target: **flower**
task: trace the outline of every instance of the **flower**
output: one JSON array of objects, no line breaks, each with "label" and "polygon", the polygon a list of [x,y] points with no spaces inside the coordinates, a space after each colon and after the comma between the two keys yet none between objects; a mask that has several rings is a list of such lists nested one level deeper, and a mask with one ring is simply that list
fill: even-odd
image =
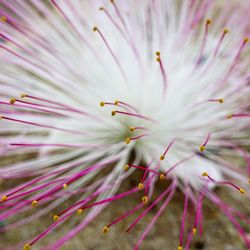
[{"label": "flower", "polygon": [[[235,226],[248,247],[250,243],[237,219],[247,220],[244,216],[221,200],[212,189],[217,185],[223,185],[242,195],[247,193],[250,170],[250,156],[245,147],[249,144],[250,115],[249,108],[250,81],[249,74],[248,19],[243,17],[243,10],[238,9],[235,15],[229,15],[231,6],[225,7],[219,16],[211,0],[186,0],[181,2],[169,0],[87,1],[11,1],[3,0],[1,14],[1,57],[2,65],[0,70],[1,94],[2,100],[0,104],[1,120],[1,155],[8,157],[15,155],[29,155],[29,157],[1,168],[0,177],[4,179],[23,178],[22,183],[2,193],[0,221],[5,220],[17,213],[21,213],[30,209],[36,209],[32,215],[7,226],[6,229],[27,223],[57,207],[61,211],[53,215],[53,222],[50,227],[25,245],[24,249],[28,250],[38,241],[76,213],[80,215],[87,209],[87,215],[74,229],[53,244],[49,249],[57,249],[83,229],[110,203],[136,192],[142,192],[142,197],[137,206],[104,227],[103,232],[107,233],[113,225],[141,208],[141,215],[128,227],[129,232],[158,202],[163,201],[152,222],[146,227],[134,249],[138,249],[141,243],[171,200],[178,187],[185,195],[178,250],[188,249],[193,236],[197,230],[201,231],[202,203],[205,196],[220,208]],[[122,193],[117,192],[120,186],[136,168],[144,172],[143,176],[137,187]],[[158,179],[171,181],[166,190],[153,199],[154,187]],[[223,153],[242,157],[246,163],[243,169],[226,160]],[[195,209],[194,223],[186,236],[185,230],[190,203]],[[74,197],[79,199],[66,209],[60,209],[63,202]]]}]

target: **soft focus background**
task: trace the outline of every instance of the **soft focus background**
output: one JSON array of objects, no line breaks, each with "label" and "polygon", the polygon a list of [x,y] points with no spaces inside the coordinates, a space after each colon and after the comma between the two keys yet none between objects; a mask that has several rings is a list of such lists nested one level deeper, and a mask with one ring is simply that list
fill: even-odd
[{"label": "soft focus background", "polygon": [[[138,202],[141,198],[141,194],[136,194],[115,202],[104,210],[89,226],[70,242],[61,249],[66,250],[128,250],[132,249],[142,233],[144,229],[150,222],[161,204],[159,204],[147,214],[135,228],[129,234],[124,231],[139,214],[139,211],[112,227],[109,233],[103,234],[102,230],[104,226],[138,204]],[[203,236],[199,237],[198,232],[193,241],[190,250],[245,250],[245,247],[235,228],[221,211],[212,204],[209,200],[205,199],[203,206],[203,214],[204,218],[203,227]],[[140,250],[157,250],[159,249],[174,250],[178,248],[181,218],[183,211],[184,196],[178,191],[176,196],[156,223],[142,245]],[[48,227],[52,222],[52,218],[56,211],[50,213],[36,221],[20,228],[8,232],[0,233],[0,250],[22,249],[24,244],[28,242]],[[250,218],[250,207],[248,198],[229,188],[223,187],[216,187],[216,193],[225,201],[238,209]],[[66,233],[77,225],[85,213],[81,215],[75,215],[67,222],[51,233],[45,238],[34,245],[31,250],[38,249],[53,241]],[[135,172],[120,188],[119,192],[125,191],[137,185],[142,172]],[[215,0],[217,4],[221,7],[229,1],[234,1],[238,4],[250,6],[250,0]],[[5,189],[15,185],[23,181],[4,181],[0,180],[0,192]],[[163,190],[167,183],[163,181],[157,183],[155,193],[158,194]],[[190,209],[186,223],[193,224],[192,210]],[[10,159],[6,159],[0,158],[0,167],[10,163]],[[250,228],[242,225],[245,231],[250,235]],[[17,215],[13,220],[17,220],[21,216]],[[67,204],[63,204],[66,206],[72,204],[70,200]],[[4,225],[5,222],[0,222],[0,227]],[[18,161],[19,159],[13,159]]]}]

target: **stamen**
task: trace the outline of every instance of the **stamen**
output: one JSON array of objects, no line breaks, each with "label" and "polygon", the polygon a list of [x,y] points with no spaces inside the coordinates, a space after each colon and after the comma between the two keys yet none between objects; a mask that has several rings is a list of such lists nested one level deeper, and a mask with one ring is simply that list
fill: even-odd
[{"label": "stamen", "polygon": [[2,202],[7,201],[8,197],[9,196],[3,195],[2,198]]},{"label": "stamen", "polygon": [[157,51],[156,54],[157,58],[156,56],[156,61],[159,62],[161,74],[163,79],[163,97],[165,96],[167,88],[167,77],[165,69],[162,63],[161,56],[159,55],[161,55],[159,51]]},{"label": "stamen", "polygon": [[148,168],[150,167],[136,166],[138,165],[128,164],[124,166],[124,169],[129,169],[130,167],[134,168],[139,169],[153,173],[156,175],[160,175],[160,173],[154,170],[150,169]]},{"label": "stamen", "polygon": [[32,206],[35,207],[39,206],[38,205],[38,201],[37,200],[33,200],[32,202]]},{"label": "stamen", "polygon": [[54,215],[53,217],[53,221],[56,222],[59,220],[59,216],[58,215]]},{"label": "stamen", "polygon": [[241,188],[234,184],[228,181],[217,181],[211,177],[210,176],[207,172],[203,172],[202,175],[203,177],[207,177],[210,181],[215,182],[218,184],[227,185],[232,187],[239,191],[242,194],[246,194],[246,191],[242,188]]},{"label": "stamen", "polygon": [[7,17],[5,16],[1,16],[0,20],[3,22],[6,22],[7,21]]},{"label": "stamen", "polygon": [[235,56],[231,66],[220,83],[221,89],[224,86],[231,75],[231,74],[237,65],[240,60],[241,56],[241,55],[243,51],[246,46],[246,45],[249,41],[249,38],[244,38],[244,39],[241,44],[237,53],[236,56]]},{"label": "stamen", "polygon": [[110,1],[114,7],[117,15],[123,25],[125,30],[126,30],[127,34],[128,32],[129,34],[128,29],[124,20],[117,6],[118,5],[116,5],[114,0],[110,0]]},{"label": "stamen", "polygon": [[184,162],[189,160],[195,156],[195,154],[193,154],[183,159],[176,163],[171,167],[169,167],[171,168],[167,170],[164,174],[166,176],[177,167],[183,163]]},{"label": "stamen", "polygon": [[207,101],[212,102],[218,102],[222,104],[223,102],[224,104],[224,98],[220,98],[218,99],[210,99]]},{"label": "stamen", "polygon": [[133,113],[125,112],[117,110],[113,110],[115,111],[112,111],[111,115],[114,116],[114,115],[119,114],[131,116],[147,120],[152,122],[156,122],[156,121],[148,117],[140,115],[141,114]]},{"label": "stamen", "polygon": [[181,226],[180,235],[180,239],[179,248],[180,246],[182,250],[183,242],[183,238],[185,227],[185,221],[187,213],[188,207],[188,193],[187,195],[188,189],[187,191],[186,189],[185,194],[184,209],[182,219]]},{"label": "stamen", "polygon": [[100,101],[100,105],[102,108],[105,104],[106,103],[102,101],[101,103]]},{"label": "stamen", "polygon": [[16,99],[15,98],[11,98],[10,100],[10,104],[14,104],[16,101]]},{"label": "stamen", "polygon": [[134,137],[127,138],[125,139],[125,143],[128,144],[132,141],[135,140],[137,140],[148,135],[149,134],[144,134]]},{"label": "stamen", "polygon": [[144,204],[148,203],[148,196],[143,196],[142,199],[141,199]]},{"label": "stamen", "polygon": [[31,122],[23,120],[11,118],[12,117],[1,116],[1,118],[7,120],[20,123],[26,124],[34,126],[42,127],[46,128],[53,129],[66,132],[75,134],[79,134],[86,135],[86,133],[78,131],[67,129],[62,128],[50,125],[47,125],[34,122]]},{"label": "stamen", "polygon": [[206,146],[211,136],[211,133],[208,133],[207,137],[205,141],[200,147],[200,152],[203,152],[206,148]]},{"label": "stamen", "polygon": [[175,143],[176,139],[173,139],[168,146],[164,152],[160,157],[160,160],[164,160],[166,155],[168,151],[174,143]]},{"label": "stamen", "polygon": [[105,45],[112,57],[116,63],[122,75],[127,82],[127,77],[118,59],[108,43],[102,32],[95,26],[93,29],[93,31],[98,33],[103,41]]},{"label": "stamen", "polygon": [[131,214],[138,210],[146,204],[144,203],[140,203],[140,204],[131,210],[127,212],[121,216],[119,217],[108,225],[107,227],[109,228],[113,225],[117,223]]},{"label": "stamen", "polygon": [[103,233],[108,233],[109,231],[109,227],[105,226],[103,229]]},{"label": "stamen", "polygon": [[165,180],[166,178],[165,174],[160,174],[160,178],[161,180]]},{"label": "stamen", "polygon": [[239,113],[237,114],[229,114],[227,115],[227,119],[236,118],[246,118],[250,117],[250,114],[243,113]]},{"label": "stamen", "polygon": [[134,248],[134,250],[138,250],[140,245],[152,227],[156,221],[168,205],[175,193],[176,188],[176,184],[175,183],[170,187],[157,198],[154,203],[147,208],[132,224],[127,231],[127,232],[132,229],[137,222],[153,207],[165,196],[170,192],[170,193],[159,210],[145,230],[140,238],[136,244],[136,245]]},{"label": "stamen", "polygon": [[29,244],[25,244],[23,248],[25,250],[30,250],[31,249],[31,245]]},{"label": "stamen", "polygon": [[213,22],[209,19],[207,19],[205,26],[205,31],[201,47],[199,55],[197,60],[197,64],[199,64],[203,55],[204,50],[206,45],[208,33],[208,31],[209,25]]},{"label": "stamen", "polygon": [[82,214],[83,210],[84,209],[77,209],[77,214],[80,215]]},{"label": "stamen", "polygon": [[124,171],[128,171],[130,167],[127,163],[124,167]]},{"label": "stamen", "polygon": [[218,52],[223,41],[225,37],[229,32],[229,30],[225,28],[223,31],[223,32],[218,43],[218,45],[217,45],[212,57],[213,58],[215,58],[218,53]]},{"label": "stamen", "polygon": [[144,186],[143,183],[139,183],[138,185],[138,189],[141,190],[145,187]]}]

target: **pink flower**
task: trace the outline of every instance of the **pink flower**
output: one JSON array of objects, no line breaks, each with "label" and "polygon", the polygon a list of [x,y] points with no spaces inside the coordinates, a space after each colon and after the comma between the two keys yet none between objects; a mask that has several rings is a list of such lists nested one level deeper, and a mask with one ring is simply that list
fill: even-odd
[{"label": "pink flower", "polygon": [[[1,138],[0,155],[12,158],[15,154],[32,156],[0,168],[0,178],[4,180],[23,179],[22,184],[2,192],[0,220],[4,221],[15,214],[34,209],[33,215],[5,226],[4,230],[23,225],[57,208],[60,212],[54,215],[52,225],[34,239],[29,239],[23,249],[28,250],[38,241],[75,214],[81,215],[85,209],[86,215],[77,226],[46,249],[58,249],[82,230],[102,211],[105,206],[133,193],[140,192],[143,197],[136,206],[103,228],[104,233],[121,220],[140,209],[141,215],[128,227],[127,232],[133,229],[148,212],[162,200],[162,205],[133,248],[136,250],[161,214],[167,207],[179,187],[185,197],[178,250],[187,249],[196,231],[202,232],[202,203],[205,196],[218,206],[233,224],[249,249],[250,242],[239,221],[249,222],[248,218],[237,211],[237,206],[231,207],[218,197],[212,188],[219,184],[243,195],[249,195],[248,181],[250,173],[250,154],[245,150],[249,143],[250,119],[250,102],[249,48],[248,44],[249,26],[245,11],[228,3],[219,13],[212,0],[184,0],[180,2],[173,0],[131,0],[123,1],[85,0],[17,1],[2,0],[1,19],[1,45],[0,92]],[[118,191],[121,184],[134,171],[143,171],[143,178],[138,181],[138,186],[122,193]],[[153,199],[154,187],[158,179],[170,181],[168,188]],[[225,158],[227,154],[242,158],[246,164],[240,168]],[[190,206],[195,209],[194,225],[188,225],[186,219],[190,212]],[[73,197],[79,199],[65,210],[63,203]]]}]

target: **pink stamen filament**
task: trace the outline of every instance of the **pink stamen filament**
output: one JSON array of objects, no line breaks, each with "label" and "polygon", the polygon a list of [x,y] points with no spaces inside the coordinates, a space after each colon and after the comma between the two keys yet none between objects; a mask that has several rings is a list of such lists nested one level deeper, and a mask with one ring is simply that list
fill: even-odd
[{"label": "pink stamen filament", "polygon": [[131,109],[132,111],[133,109],[136,113],[140,113],[139,112],[136,108],[129,104],[125,102],[119,101],[118,102],[120,105],[121,103],[121,107],[123,105]]},{"label": "pink stamen filament", "polygon": [[160,173],[154,170],[150,169],[146,167],[133,165],[132,164],[128,164],[130,168],[131,167],[136,168],[136,169],[140,169],[146,171],[148,171],[155,174],[156,175],[160,175]]},{"label": "pink stamen filament", "polygon": [[132,229],[133,229],[136,224],[153,208],[155,206],[172,190],[175,185],[174,185],[173,184],[169,187],[159,196],[158,197],[153,203],[142,212],[140,216],[138,216],[136,220],[135,219],[126,231],[127,232],[128,232]]},{"label": "pink stamen filament", "polygon": [[109,52],[117,65],[122,75],[127,82],[127,78],[126,74],[123,69],[117,57],[111,48],[109,44],[101,31],[96,27],[94,27],[94,31],[96,31],[100,36]]},{"label": "pink stamen filament", "polygon": [[131,142],[133,140],[137,140],[148,135],[149,134],[144,134],[134,137],[130,137]]},{"label": "pink stamen filament", "polygon": [[215,182],[218,184],[231,186],[232,187],[239,191],[242,189],[238,186],[228,181],[217,181],[208,175],[204,176],[207,177],[210,181]]},{"label": "pink stamen filament", "polygon": [[[84,115],[94,119],[100,119],[97,117],[93,116],[93,115],[83,111],[75,108],[68,105],[63,104],[58,102],[48,100],[48,99],[41,98],[25,94],[24,97],[40,101],[51,104],[57,105],[57,106],[53,106],[41,104],[29,102],[22,101],[17,99],[16,101],[19,102],[21,102],[25,104],[29,104],[31,105],[44,107],[58,110],[69,111]],[[58,105],[60,107],[57,107]]]},{"label": "pink stamen filament", "polygon": [[211,136],[211,132],[210,134],[209,132],[205,140],[205,141],[202,145],[204,148],[206,146]]},{"label": "pink stamen filament", "polygon": [[208,33],[208,29],[211,22],[210,20],[207,20],[205,26],[205,32],[204,34],[202,43],[199,55],[197,62],[198,63],[199,63],[203,55],[204,50],[206,45]]},{"label": "pink stamen filament", "polygon": [[164,152],[163,154],[165,157],[168,151],[172,146],[175,142],[176,140],[177,139],[173,139],[168,146]]},{"label": "pink stamen filament", "polygon": [[215,49],[214,54],[213,52],[212,58],[215,58],[217,55],[219,50],[226,35],[227,33],[228,35],[228,31],[225,29],[222,34],[219,40],[218,44]]},{"label": "pink stamen filament", "polygon": [[111,227],[113,225],[117,223],[128,216],[132,214],[138,210],[146,204],[144,203],[140,203],[140,204],[131,210],[127,212],[121,216],[119,217],[108,225],[107,227]]},{"label": "pink stamen filament", "polygon": [[[49,114],[50,115],[55,115],[63,117],[69,117],[64,114],[58,112],[52,111],[45,109],[35,107],[27,105],[15,104],[15,107],[21,108],[30,109],[38,111]],[[0,102],[0,104],[8,106],[12,106],[14,105],[7,102]]]},{"label": "pink stamen filament", "polygon": [[159,55],[157,58],[157,60],[159,63],[161,73],[163,80],[163,97],[165,97],[168,83],[167,78],[166,72],[164,67],[162,63],[162,61]]},{"label": "pink stamen filament", "polygon": [[138,126],[139,127],[134,127],[134,130],[147,130],[147,128],[146,127]]},{"label": "pink stamen filament", "polygon": [[157,122],[156,121],[148,117],[133,113],[125,112],[117,110],[115,110],[115,113],[125,115],[132,116],[143,119],[153,122]]},{"label": "pink stamen filament", "polygon": [[185,221],[187,213],[188,205],[188,194],[186,192],[188,191],[186,190],[185,194],[184,209],[182,219],[181,225],[180,236],[180,241],[179,246],[181,246],[182,248],[183,244],[183,238],[185,227]]},{"label": "pink stamen filament", "polygon": [[[127,38],[126,34],[129,35],[129,34],[123,32],[122,28],[121,28],[110,14],[105,8],[101,7],[99,10],[103,11],[110,20],[111,22],[116,28],[127,43],[131,48],[139,64],[140,59],[139,61],[140,56],[131,38]],[[131,39],[131,43],[130,41],[129,39]]]},{"label": "pink stamen filament", "polygon": [[32,122],[27,121],[13,118],[8,117],[4,116],[2,116],[1,119],[3,119],[16,122],[30,125],[35,126],[42,127],[50,129],[53,129],[61,131],[70,133],[75,134],[86,135],[86,133],[78,131],[70,130],[71,129],[66,129],[50,125],[48,125]]},{"label": "pink stamen filament", "polygon": [[246,118],[250,117],[250,114],[242,113],[238,113],[240,114],[233,114],[229,117],[232,118]]},{"label": "pink stamen filament", "polygon": [[195,156],[195,154],[193,154],[183,159],[175,164],[168,170],[164,173],[165,176],[175,169],[177,167],[183,163],[184,162],[189,160]]},{"label": "pink stamen filament", "polygon": [[[156,214],[153,219],[144,231],[142,235],[136,244],[134,248],[134,250],[138,250],[139,248],[139,247],[144,239],[155,223],[159,217],[166,208],[173,197],[175,193],[176,189],[176,185],[174,184],[172,184],[170,191],[170,193],[159,210]],[[163,198],[167,193],[162,197]]]}]

